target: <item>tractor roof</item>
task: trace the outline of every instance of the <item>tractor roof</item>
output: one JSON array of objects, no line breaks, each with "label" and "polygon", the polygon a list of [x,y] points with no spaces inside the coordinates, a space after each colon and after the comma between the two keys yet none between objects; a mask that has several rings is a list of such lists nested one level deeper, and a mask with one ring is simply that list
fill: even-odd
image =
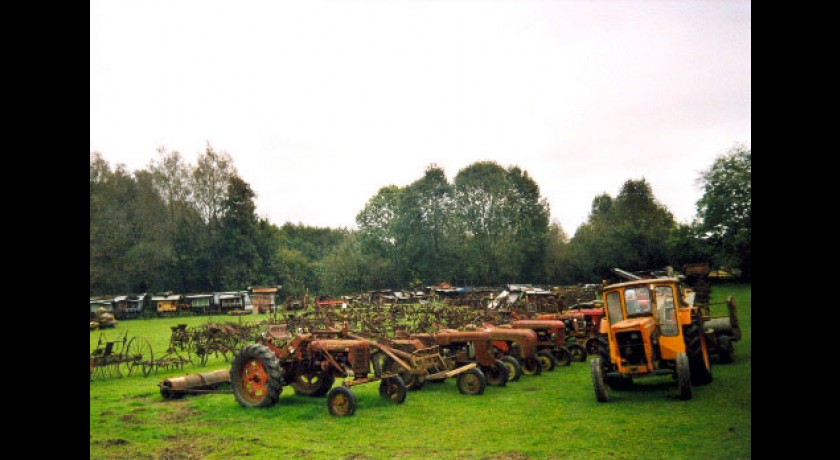
[{"label": "tractor roof", "polygon": [[632,280],[620,283],[612,284],[604,287],[604,290],[607,290],[616,288],[638,286],[643,286],[653,284],[679,284],[681,281],[677,278],[651,278],[647,279]]}]

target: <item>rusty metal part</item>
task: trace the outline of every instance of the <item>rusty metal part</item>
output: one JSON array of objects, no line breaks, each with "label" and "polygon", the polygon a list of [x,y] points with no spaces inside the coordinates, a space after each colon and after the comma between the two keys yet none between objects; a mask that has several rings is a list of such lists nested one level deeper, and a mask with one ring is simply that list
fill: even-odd
[{"label": "rusty metal part", "polygon": [[159,385],[162,396],[167,399],[180,397],[186,394],[226,393],[232,393],[232,390],[217,391],[220,386],[230,383],[230,373],[228,369],[221,369],[215,371],[197,374],[188,374],[183,376],[164,379]]}]

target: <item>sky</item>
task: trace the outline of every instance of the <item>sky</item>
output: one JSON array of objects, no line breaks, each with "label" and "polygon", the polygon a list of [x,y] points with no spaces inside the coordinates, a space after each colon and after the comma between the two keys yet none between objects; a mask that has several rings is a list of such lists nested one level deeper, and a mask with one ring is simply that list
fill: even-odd
[{"label": "sky", "polygon": [[442,167],[451,182],[460,170],[477,161],[492,160],[504,167],[516,165],[529,173],[550,205],[551,218],[570,235],[587,219],[593,198],[603,192],[615,197],[626,180],[646,178],[659,202],[671,211],[678,222],[690,223],[702,192],[696,178],[736,144],[751,148],[751,3],[747,1],[592,1],[464,0],[220,1],[90,0],[90,153],[99,152],[111,165],[122,164],[132,172],[159,158],[158,147],[179,152],[191,164],[208,146],[231,155],[239,174],[256,192],[257,213],[278,225],[288,222],[324,227],[356,228],[355,217],[382,186],[405,186],[422,177],[430,163]]}]

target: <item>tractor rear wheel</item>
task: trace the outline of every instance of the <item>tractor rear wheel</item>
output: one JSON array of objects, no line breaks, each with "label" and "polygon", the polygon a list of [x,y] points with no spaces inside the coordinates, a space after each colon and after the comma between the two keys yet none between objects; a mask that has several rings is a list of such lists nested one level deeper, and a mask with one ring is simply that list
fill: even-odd
[{"label": "tractor rear wheel", "polygon": [[328,373],[323,371],[307,371],[296,376],[291,385],[294,389],[296,394],[304,396],[320,397],[325,395],[333,385],[335,381],[335,377]]},{"label": "tractor rear wheel", "polygon": [[540,375],[542,370],[539,362],[536,357],[530,357],[522,360],[521,366],[523,374],[527,375],[532,376]]},{"label": "tractor rear wheel", "polygon": [[553,371],[556,365],[556,361],[553,355],[549,351],[545,350],[537,351],[537,358],[543,371]]},{"label": "tractor rear wheel", "polygon": [[230,372],[232,390],[235,398],[239,404],[245,407],[269,407],[276,404],[282,391],[283,381],[283,372],[280,362],[272,350],[263,345],[251,344],[244,347],[236,356],[233,361]]},{"label": "tractor rear wheel", "polygon": [[515,357],[511,356],[505,356],[499,360],[507,367],[508,371],[508,381],[512,382],[517,381],[521,378],[522,374],[521,366],[519,362]]},{"label": "tractor rear wheel", "polygon": [[555,359],[555,364],[558,366],[570,366],[573,359],[572,354],[567,347],[560,347],[553,350],[552,353]]},{"label": "tractor rear wheel", "polygon": [[573,343],[568,346],[569,351],[570,351],[574,361],[577,362],[585,362],[588,355],[587,351],[585,347],[577,343]]},{"label": "tractor rear wheel", "polygon": [[609,392],[605,383],[604,376],[604,368],[600,357],[596,357],[591,362],[591,372],[595,394],[598,402],[606,402],[610,400]]},{"label": "tractor rear wheel", "polygon": [[678,353],[676,360],[676,370],[678,394],[679,399],[684,400],[688,400],[692,398],[691,380],[691,373],[689,359],[685,353]]},{"label": "tractor rear wheel", "polygon": [[355,412],[357,405],[356,397],[350,389],[344,386],[337,386],[332,388],[327,395],[327,406],[330,413],[335,416],[352,416]]},{"label": "tractor rear wheel", "polygon": [[379,391],[380,396],[388,400],[393,403],[401,404],[405,401],[407,393],[407,388],[405,383],[399,375],[382,380],[380,384]]},{"label": "tractor rear wheel", "polygon": [[686,345],[686,353],[689,361],[692,384],[697,385],[704,385],[712,382],[713,378],[705,338],[703,335],[703,322],[702,317],[696,313],[692,319],[692,323],[684,328],[684,337]]},{"label": "tractor rear wheel", "polygon": [[459,374],[457,378],[457,386],[460,392],[460,393],[468,395],[479,395],[483,394],[486,388],[487,384],[486,378],[481,370],[477,368],[473,368]]},{"label": "tractor rear wheel", "polygon": [[496,360],[492,366],[482,367],[482,371],[485,375],[487,384],[493,386],[505,386],[509,378],[507,366],[501,360]]}]

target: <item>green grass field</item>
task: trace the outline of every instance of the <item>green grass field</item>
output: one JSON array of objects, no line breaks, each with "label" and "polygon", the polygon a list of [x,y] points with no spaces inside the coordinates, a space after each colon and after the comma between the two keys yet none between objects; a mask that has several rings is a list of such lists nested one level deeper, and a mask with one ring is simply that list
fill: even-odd
[{"label": "green grass field", "polygon": [[[324,398],[297,397],[291,387],[285,387],[278,406],[261,410],[241,408],[231,394],[188,396],[180,400],[163,400],[156,384],[167,377],[228,367],[222,358],[211,360],[205,368],[195,366],[143,378],[136,376],[90,382],[90,459],[187,459],[282,458],[381,459],[392,458],[514,459],[572,458],[661,459],[728,459],[751,458],[751,289],[749,285],[715,285],[713,301],[721,301],[731,294],[738,304],[744,339],[736,343],[735,363],[713,366],[714,381],[707,386],[695,387],[693,400],[678,401],[672,379],[668,376],[640,379],[632,390],[612,393],[611,403],[596,403],[588,363],[577,363],[500,387],[489,387],[483,396],[460,395],[452,378],[440,385],[427,384],[421,391],[409,392],[405,404],[393,406],[378,396],[378,383],[354,387],[359,406],[353,417],[340,418],[329,415]],[[237,321],[228,317],[195,317],[125,321],[104,333],[110,341],[127,334],[149,338],[156,352],[165,350],[171,333],[170,326],[180,323],[198,325],[210,321]],[[90,332],[91,350],[95,347],[101,331]],[[725,306],[716,306],[715,314],[725,314]]]}]

